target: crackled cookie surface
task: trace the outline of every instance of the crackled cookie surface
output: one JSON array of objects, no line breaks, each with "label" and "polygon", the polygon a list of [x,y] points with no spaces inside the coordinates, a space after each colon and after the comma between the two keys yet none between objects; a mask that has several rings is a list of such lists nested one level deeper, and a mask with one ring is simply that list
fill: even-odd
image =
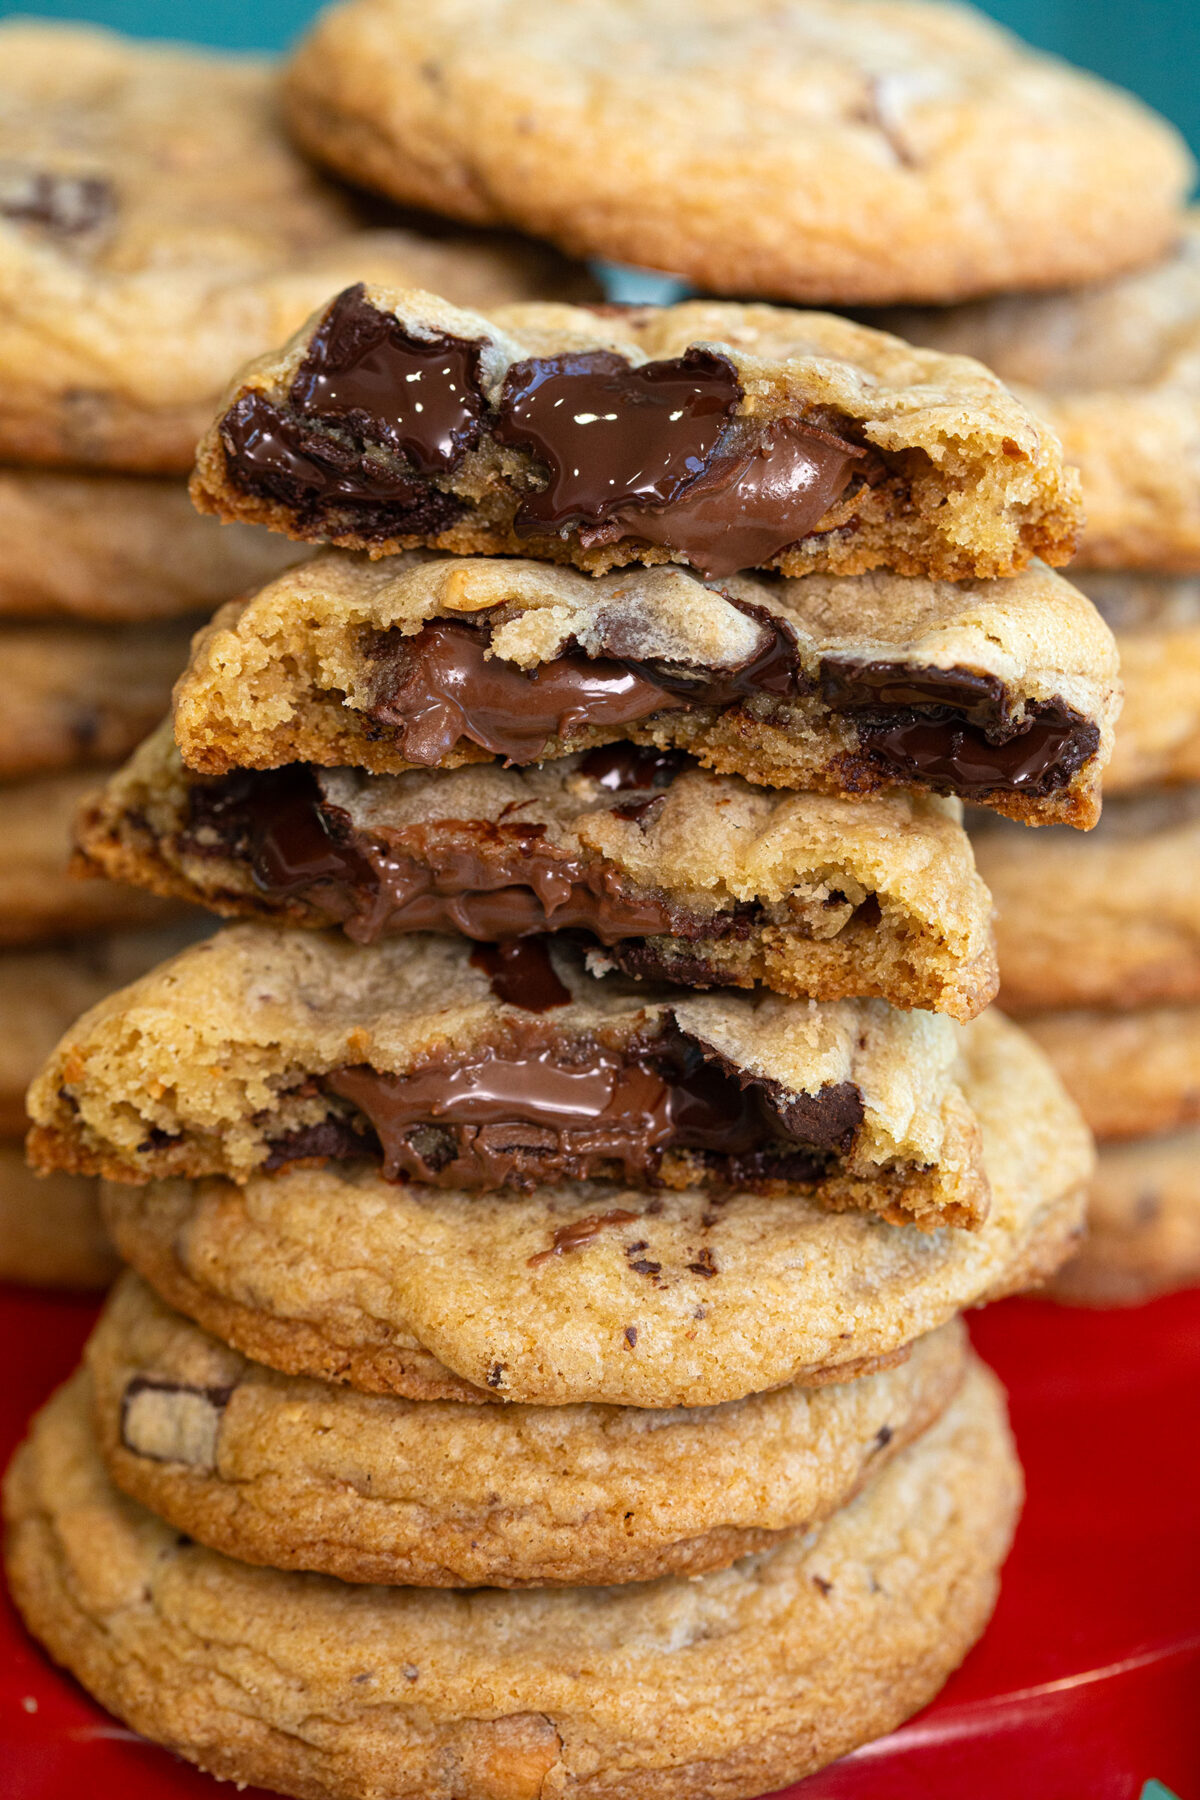
[{"label": "crackled cookie surface", "polygon": [[552,931],[584,933],[591,965],[700,988],[765,986],[800,998],[882,997],[895,1004],[972,1017],[993,997],[996,983],[989,896],[976,874],[954,802],[896,792],[863,800],[770,791],[701,769],[685,754],[619,743],[533,767],[505,768],[496,763],[388,776],[302,764],[202,778],[183,767],[167,722],[84,809],[76,827],[79,866],[236,916],[259,916],[308,927],[339,925],[359,943],[429,929],[490,941]]},{"label": "crackled cookie surface", "polygon": [[963,1309],[1041,1281],[1067,1257],[1082,1227],[1083,1192],[1093,1161],[1090,1136],[1043,1055],[1016,1028],[990,1013],[963,1029],[969,1102],[982,1128],[991,1202],[987,1220],[976,1230],[915,1231],[864,1212],[834,1213],[810,1201],[742,1193],[565,1186],[491,1195],[388,1183],[365,1164],[256,1176],[242,1188],[222,1180],[105,1186],[104,1213],[122,1254],[170,1304],[249,1356],[280,1369],[415,1398],[516,1400],[555,1405],[585,1401],[652,1407],[714,1404],[779,1385],[844,1380],[889,1359]]},{"label": "crackled cookie surface", "polygon": [[41,1414],[7,1481],[9,1581],[27,1625],[100,1701],[138,1731],[220,1777],[290,1791],[365,1800],[493,1795],[528,1800],[552,1791],[586,1800],[634,1800],[649,1789],[682,1800],[702,1788],[746,1794],[784,1785],[898,1723],[932,1696],[987,1623],[1019,1505],[1022,1485],[997,1383],[978,1363],[944,1417],[826,1523],[720,1572],[625,1586],[517,1592],[358,1588],[325,1577],[249,1567],[194,1544],[109,1485],[89,1426],[86,1379],[77,1377]]},{"label": "crackled cookie surface", "polygon": [[956,584],[882,575],[770,581],[743,576],[710,586],[682,568],[633,569],[597,578],[525,560],[407,555],[378,562],[331,552],[222,610],[197,641],[174,700],[174,729],[185,763],[207,773],[304,761],[390,772],[501,758],[519,766],[621,739],[691,753],[708,766],[772,787],[858,794],[896,786],[958,794],[1032,823],[1094,824],[1120,696],[1116,647],[1096,608],[1066,582],[1039,566],[1007,581]]},{"label": "crackled cookie surface", "polygon": [[203,1544],[248,1562],[323,1572],[348,1580],[431,1587],[597,1584],[703,1572],[768,1546],[789,1528],[810,1528],[838,1508],[941,1414],[961,1384],[967,1357],[966,1335],[958,1321],[920,1341],[902,1364],[873,1376],[817,1389],[791,1387],[713,1408],[655,1411],[587,1405],[548,1408],[407,1401],[276,1373],[239,1355],[168,1309],[131,1273],[120,1284],[87,1348],[98,1440],[110,1474],[118,1487]]},{"label": "crackled cookie surface", "polygon": [[229,372],[297,327],[311,309],[348,281],[362,278],[433,285],[468,306],[580,293],[579,278],[552,254],[512,243],[427,235],[397,222],[381,230],[381,212],[317,176],[289,144],[279,117],[275,70],[264,61],[141,42],[92,28],[13,19],[0,29],[0,453],[13,462],[184,472]]},{"label": "crackled cookie surface", "polygon": [[326,10],[294,56],[287,79],[288,114],[303,144],[341,173],[402,200],[475,223],[513,223],[579,252],[677,272],[702,289],[832,304],[918,297],[941,302],[980,292],[1083,282],[1148,260],[1168,244],[1191,173],[1176,134],[1127,95],[1031,50],[965,7],[814,0],[781,8],[764,0],[585,0],[564,9],[547,0],[440,0],[414,9],[397,0],[353,0]]},{"label": "crackled cookie surface", "polygon": [[715,302],[626,310],[529,304],[471,313],[425,291],[360,283],[333,298],[281,349],[258,359],[235,378],[200,449],[191,491],[200,509],[380,555],[415,546],[537,556],[600,572],[619,564],[682,561],[715,578],[750,568],[856,573],[878,568],[951,579],[1011,575],[1037,554],[1053,564],[1069,560],[1080,524],[1077,477],[1063,465],[1057,440],[980,363],[914,348],[891,336],[831,315]]},{"label": "crackled cookie surface", "polygon": [[389,1181],[481,1193],[557,1182],[623,1181],[634,1187],[754,1187],[921,1224],[978,1225],[989,1205],[978,1123],[964,1095],[960,1028],[937,1014],[898,1011],[879,1001],[799,1002],[771,994],[692,994],[589,973],[577,952],[560,941],[535,938],[474,947],[460,938],[418,934],[365,947],[338,937],[243,924],[222,930],[96,1006],[67,1031],[29,1092],[34,1164],[132,1181],[223,1173],[238,1181],[295,1164],[366,1161]]}]

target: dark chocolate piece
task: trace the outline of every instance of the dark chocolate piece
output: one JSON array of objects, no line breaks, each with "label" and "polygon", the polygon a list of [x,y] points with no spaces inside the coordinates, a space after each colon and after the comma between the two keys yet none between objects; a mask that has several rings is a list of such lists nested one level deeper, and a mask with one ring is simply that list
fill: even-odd
[{"label": "dark chocolate piece", "polygon": [[653,746],[640,746],[626,741],[596,747],[582,755],[578,771],[607,791],[617,792],[665,787],[693,761],[685,752],[659,749]]},{"label": "dark chocolate piece", "polygon": [[73,236],[93,229],[106,221],[115,212],[116,196],[112,184],[104,177],[71,175],[10,165],[0,165],[0,216],[45,227],[62,236]]},{"label": "dark chocolate piece", "polygon": [[952,712],[964,721],[997,734],[997,741],[1020,727],[1013,724],[1010,694],[1005,684],[996,676],[963,668],[945,668],[880,661],[858,662],[825,658],[819,667],[819,693],[834,712],[869,710],[890,715],[909,709],[939,709],[935,715],[940,718]]},{"label": "dark chocolate piece", "polygon": [[313,337],[290,390],[290,404],[318,418],[343,423],[358,436],[400,452],[423,474],[452,472],[480,438],[485,405],[480,372],[480,342],[444,336],[423,338],[409,334],[392,314],[381,312],[366,301],[363,284],[339,294]]},{"label": "dark chocolate piece", "polygon": [[[119,1428],[121,1445],[132,1453],[151,1461],[180,1461],[192,1464],[211,1465],[221,1417],[234,1391],[233,1385],[205,1386],[140,1375],[129,1379],[122,1396]],[[166,1404],[160,1408],[153,1403],[157,1398]]]},{"label": "dark chocolate piece", "polygon": [[376,1134],[362,1122],[340,1115],[331,1115],[325,1119],[299,1129],[272,1141],[263,1167],[267,1173],[296,1163],[338,1160],[377,1159],[382,1152]]},{"label": "dark chocolate piece", "polygon": [[470,955],[470,964],[488,975],[492,992],[499,1001],[533,1012],[543,1013],[571,1003],[571,994],[555,972],[546,940],[537,936],[476,945]]},{"label": "dark chocolate piece", "polygon": [[902,781],[916,777],[936,788],[969,799],[982,799],[997,790],[1043,796],[1063,790],[1099,747],[1100,729],[1060,701],[1033,702],[1026,708],[1026,721],[1018,733],[999,742],[972,725],[914,717],[859,721],[862,750]]}]

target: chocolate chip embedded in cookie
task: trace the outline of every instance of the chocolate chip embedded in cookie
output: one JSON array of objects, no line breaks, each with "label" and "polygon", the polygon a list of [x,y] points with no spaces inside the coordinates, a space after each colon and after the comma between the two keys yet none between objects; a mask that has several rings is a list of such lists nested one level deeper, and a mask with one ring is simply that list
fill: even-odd
[{"label": "chocolate chip embedded in cookie", "polygon": [[253,363],[234,381],[200,450],[191,492],[201,510],[269,525],[294,537],[387,554],[408,547],[533,555],[599,572],[620,564],[683,561],[716,579],[749,568],[855,573],[879,568],[954,579],[1011,575],[1038,554],[1051,563],[1069,560],[1079,523],[1076,476],[1063,467],[1057,443],[981,364],[922,351],[842,318],[703,301],[620,313],[533,305],[470,313],[428,293],[362,283],[341,293],[282,349]]},{"label": "chocolate chip embedded in cookie", "polygon": [[532,938],[488,946],[420,934],[363,947],[331,935],[231,926],[96,1006],[66,1034],[29,1092],[34,1165],[133,1180],[223,1173],[237,1180],[299,1164],[365,1160],[389,1182],[473,1192],[617,1179],[637,1189],[697,1186],[811,1196],[830,1208],[862,1208],[924,1226],[980,1224],[989,1201],[976,1120],[961,1088],[959,1028],[937,1014],[899,1012],[878,1001],[803,1002],[765,995],[695,995],[590,974],[561,941]]},{"label": "chocolate chip embedded in cookie", "polygon": [[706,765],[767,786],[859,795],[897,786],[960,795],[1031,823],[1094,824],[1120,694],[1113,638],[1092,605],[1060,578],[1039,567],[1004,582],[954,584],[879,575],[770,581],[745,577],[710,586],[685,569],[637,569],[590,579],[570,570],[513,559],[400,557],[377,563],[330,552],[225,609],[199,638],[175,696],[174,731],[186,764],[208,774],[305,761],[386,773],[499,759],[522,766],[619,740],[690,753]]},{"label": "chocolate chip embedded in cookie", "polygon": [[488,1406],[361,1395],[346,1387],[280,1374],[241,1356],[164,1306],[137,1276],[125,1275],[87,1346],[100,1450],[115,1484],[196,1540],[243,1561],[331,1574],[350,1581],[433,1587],[599,1585],[702,1572],[769,1546],[791,1527],[811,1528],[835,1511],[941,1414],[961,1384],[967,1360],[966,1334],[958,1320],[921,1340],[899,1366],[859,1380],[812,1389],[787,1387],[722,1406],[654,1414],[637,1408]]},{"label": "chocolate chip embedded in cookie", "polygon": [[858,800],[807,793],[777,793],[699,769],[685,754],[620,743],[524,769],[488,764],[386,777],[303,764],[203,778],[183,768],[167,722],[84,809],[77,824],[78,866],[223,912],[313,927],[337,925],[359,943],[429,929],[488,940],[570,930],[591,946],[590,964],[697,988],[766,986],[797,998],[875,997],[968,1019],[995,995],[990,896],[975,874],[956,803],[898,792]]},{"label": "chocolate chip embedded in cookie", "polygon": [[998,290],[1078,284],[1149,260],[1169,244],[1192,175],[1178,135],[1128,95],[1037,53],[967,8],[868,0],[807,0],[781,8],[770,0],[574,0],[565,10],[546,0],[432,0],[415,10],[400,0],[353,0],[326,9],[292,58],[285,89],[291,125],[306,148],[349,178],[409,203],[479,224],[512,224],[581,253],[676,272],[703,290],[833,304],[920,298],[937,302]]},{"label": "chocolate chip embedded in cookie", "polygon": [[1082,1229],[1083,1191],[1093,1165],[1091,1138],[1044,1056],[1015,1028],[990,1012],[962,1030],[966,1098],[981,1126],[991,1203],[987,1220],[974,1231],[919,1232],[861,1211],[833,1213],[812,1199],[582,1184],[491,1194],[387,1182],[367,1163],[257,1175],[242,1189],[224,1180],[104,1186],[105,1218],[123,1256],[175,1307],[248,1356],[282,1370],[410,1397],[559,1405],[587,1401],[654,1408],[713,1405],[784,1384],[847,1380],[904,1353],[905,1347],[961,1310],[1041,1281],[1068,1257]]},{"label": "chocolate chip embedded in cookie", "polygon": [[88,1382],[80,1375],[41,1413],[6,1482],[9,1584],[28,1627],[92,1692],[136,1730],[224,1779],[352,1800],[426,1800],[434,1793],[529,1799],[555,1791],[593,1800],[651,1782],[663,1800],[682,1800],[703,1790],[744,1794],[781,1787],[895,1725],[930,1698],[985,1626],[1019,1507],[1021,1484],[998,1383],[976,1362],[944,1417],[829,1520],[727,1570],[613,1588],[570,1587],[541,1593],[357,1588],[327,1577],[250,1567],[197,1545],[110,1486],[90,1428]]},{"label": "chocolate chip embedded in cookie", "polygon": [[141,42],[92,28],[13,18],[0,26],[0,248],[5,330],[0,352],[0,458],[15,462],[182,473],[190,467],[195,445],[232,370],[298,325],[332,290],[360,278],[432,286],[471,306],[528,298],[592,297],[595,284],[551,252],[509,240],[417,228],[315,175],[280,129],[276,72],[266,61]]}]

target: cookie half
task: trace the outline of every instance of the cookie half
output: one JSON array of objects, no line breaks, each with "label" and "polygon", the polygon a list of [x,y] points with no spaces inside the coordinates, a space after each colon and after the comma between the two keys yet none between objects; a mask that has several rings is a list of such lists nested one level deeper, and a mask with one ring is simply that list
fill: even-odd
[{"label": "cookie half", "polygon": [[782,1786],[898,1723],[930,1698],[986,1625],[1018,1510],[1022,1484],[997,1382],[979,1363],[942,1419],[826,1523],[720,1572],[622,1587],[513,1592],[352,1587],[328,1577],[249,1567],[190,1542],[109,1484],[90,1427],[86,1378],[78,1377],[45,1408],[7,1478],[8,1575],[28,1627],[92,1694],[136,1730],[222,1778],[341,1800],[530,1799],[551,1792],[593,1800],[716,1793],[746,1796]]},{"label": "cookie half", "polygon": [[5,850],[0,862],[0,947],[24,946],[85,932],[103,932],[139,928],[180,916],[181,905],[125,884],[77,880],[68,874],[73,822],[80,806],[104,772],[86,768],[0,785],[0,840]]},{"label": "cookie half", "polygon": [[618,8],[590,0],[561,12],[550,0],[439,0],[414,11],[399,0],[353,0],[326,10],[292,57],[286,87],[289,118],[301,144],[342,174],[401,200],[474,223],[513,224],[584,254],[674,271],[702,290],[832,303],[921,298],[942,302],[985,291],[1078,284],[1148,260],[1169,243],[1192,176],[1177,134],[1128,95],[1032,50],[966,7],[811,0],[782,9],[765,0],[635,0]]},{"label": "cookie half", "polygon": [[455,551],[534,555],[600,573],[618,564],[681,561],[717,579],[751,567],[852,574],[880,568],[950,579],[1012,575],[1037,555],[1054,564],[1069,560],[1080,523],[1077,477],[1063,465],[1057,441],[981,364],[924,351],[846,319],[753,306],[699,302],[629,311],[528,305],[468,312],[431,293],[363,281],[337,295],[281,349],[250,364],[233,382],[198,452],[192,494],[201,510],[265,525],[294,537],[386,554],[423,545]]},{"label": "cookie half", "polygon": [[876,997],[968,1019],[992,999],[997,981],[988,892],[978,878],[956,803],[897,791],[861,800],[819,794],[774,792],[701,769],[687,754],[621,743],[519,769],[493,763],[388,776],[302,764],[203,778],[183,766],[167,722],[84,809],[76,826],[76,869],[120,879],[224,913],[310,927],[339,926],[358,943],[433,929],[487,941],[569,930],[590,946],[589,964],[697,988],[766,986],[798,998]]},{"label": "cookie half", "polygon": [[1026,1021],[1027,1030],[1049,1057],[1094,1134],[1101,1140],[1142,1137],[1147,1134],[1178,1129],[1200,1119],[1200,1007],[1193,1006],[1152,1006],[1123,1011],[1080,1009],[1035,1015]]},{"label": "cookie half", "polygon": [[22,1141],[0,1139],[0,1280],[38,1286],[90,1289],[106,1287],[119,1271],[119,1261],[100,1217],[98,1182],[84,1177],[57,1174],[39,1180],[27,1166]]},{"label": "cookie half", "polygon": [[380,211],[318,177],[290,145],[278,118],[277,71],[264,60],[147,43],[88,27],[12,18],[0,28],[0,273],[5,299],[5,335],[0,357],[0,456],[10,462],[184,473],[230,371],[298,326],[311,310],[348,281],[363,279],[434,286],[466,305],[593,294],[593,284],[551,253],[509,241],[427,234],[396,224],[380,230]]},{"label": "cookie half", "polygon": [[1002,1005],[1018,1014],[1076,1006],[1133,1007],[1163,1002],[1193,1004],[1200,996],[1200,786],[1191,786],[1114,797],[1106,803],[1100,827],[1087,837],[1071,832],[1029,834],[981,813],[972,823],[977,865],[995,900]]},{"label": "cookie half", "polygon": [[1138,1304],[1160,1293],[1200,1285],[1200,1130],[1191,1129],[1172,1134],[1101,1146],[1088,1201],[1088,1232],[1080,1252],[1057,1273],[1048,1290],[1053,1298],[1075,1304],[1106,1306]]},{"label": "cookie half", "polygon": [[1077,561],[1080,567],[1186,573],[1200,569],[1200,210],[1194,209],[1181,224],[1174,249],[1159,262],[1117,280],[1041,296],[1015,295],[943,311],[906,310],[886,315],[885,324],[915,341],[945,353],[977,356],[1016,388],[1062,441],[1066,460],[1080,470],[1087,520]]},{"label": "cookie half", "polygon": [[165,1307],[138,1278],[128,1273],[112,1296],[87,1349],[100,1449],[115,1485],[199,1542],[242,1560],[282,1569],[310,1569],[351,1581],[434,1587],[600,1585],[715,1569],[829,1516],[942,1413],[962,1382],[967,1356],[966,1333],[957,1321],[918,1343],[900,1366],[857,1381],[815,1389],[788,1387],[718,1407],[663,1412],[587,1405],[565,1407],[473,1406],[372,1396],[275,1372],[249,1361]]},{"label": "cookie half", "polygon": [[1104,770],[1103,784],[1106,795],[1162,785],[1200,781],[1200,579],[1147,574],[1071,572],[1113,630],[1117,642],[1124,699],[1112,759]]},{"label": "cookie half", "polygon": [[500,759],[519,767],[620,740],[688,752],[708,766],[772,787],[858,794],[899,786],[963,796],[1031,823],[1094,824],[1120,698],[1116,645],[1094,607],[1065,581],[1039,566],[1007,581],[954,584],[887,576],[769,581],[743,576],[715,586],[680,568],[639,570],[598,578],[526,560],[403,556],[377,563],[334,552],[290,572],[241,604],[231,604],[197,639],[174,703],[175,733],[186,764],[206,774],[303,761],[386,773]]},{"label": "cookie half", "polygon": [[527,939],[473,948],[461,939],[420,934],[363,947],[338,936],[239,924],[222,930],[96,1006],[67,1031],[28,1093],[34,1166],[136,1181],[221,1174],[238,1180],[297,1164],[365,1161],[387,1180],[481,1194],[557,1182],[622,1181],[634,1187],[750,1187],[934,1227],[946,1223],[975,1226],[986,1216],[988,1191],[976,1121],[963,1092],[959,1029],[940,1015],[895,1010],[878,1001],[803,1002],[772,995],[700,995],[589,974],[580,956],[560,940]]},{"label": "cookie half", "polygon": [[388,1183],[366,1166],[256,1176],[242,1189],[222,1180],[105,1186],[104,1214],[122,1255],[175,1307],[248,1356],[282,1370],[419,1399],[515,1400],[544,1406],[584,1401],[650,1407],[713,1405],[781,1385],[844,1380],[904,1354],[907,1346],[963,1309],[1041,1281],[1066,1259],[1082,1227],[1083,1191],[1093,1163],[1090,1137],[1042,1054],[1016,1028],[990,1013],[964,1028],[968,1102],[981,1123],[991,1202],[988,1220],[976,1231],[918,1232],[863,1212],[835,1214],[809,1201],[673,1190],[654,1195],[617,1187],[556,1187],[527,1195],[483,1195]]}]

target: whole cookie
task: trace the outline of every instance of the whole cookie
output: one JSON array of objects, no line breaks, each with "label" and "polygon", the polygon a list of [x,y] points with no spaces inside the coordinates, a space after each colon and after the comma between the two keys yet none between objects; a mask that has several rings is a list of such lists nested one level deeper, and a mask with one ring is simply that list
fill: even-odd
[{"label": "whole cookie", "polygon": [[399,0],[350,0],[325,12],[293,58],[286,85],[290,120],[302,143],[341,172],[406,202],[479,224],[514,224],[579,253],[675,271],[703,290],[830,303],[952,299],[992,290],[1084,282],[1148,260],[1168,245],[1191,169],[1177,135],[1128,96],[1025,47],[965,7],[825,0],[780,7],[767,0],[588,0],[564,8],[542,0],[434,0],[416,9]]},{"label": "whole cookie", "polygon": [[1124,695],[1112,758],[1103,773],[1104,792],[1113,794],[1177,783],[1200,782],[1200,579],[1129,572],[1072,571],[1073,578],[1094,602],[1116,637]]},{"label": "whole cookie", "polygon": [[837,1509],[943,1412],[964,1376],[967,1336],[957,1321],[921,1341],[897,1368],[823,1389],[785,1388],[718,1407],[661,1412],[590,1405],[551,1408],[478,1406],[361,1395],[348,1388],[279,1374],[245,1359],[164,1306],[138,1278],[128,1273],[112,1296],[87,1350],[99,1444],[114,1483],[190,1536],[243,1561],[403,1586],[538,1586],[643,1581],[668,1573],[696,1574],[765,1547],[787,1528],[810,1527]]},{"label": "whole cookie", "polygon": [[1182,573],[1200,570],[1200,209],[1187,216],[1173,251],[1153,266],[1113,281],[1043,296],[1016,295],[944,311],[905,310],[888,314],[883,322],[906,337],[946,352],[975,355],[1016,388],[1061,439],[1067,460],[1080,470],[1087,521],[1077,561],[1080,568]]},{"label": "whole cookie", "polygon": [[963,1029],[968,1097],[982,1127],[992,1207],[978,1230],[915,1231],[859,1212],[833,1215],[814,1204],[742,1193],[716,1198],[696,1190],[655,1194],[597,1184],[540,1189],[528,1196],[452,1192],[384,1181],[366,1165],[259,1176],[241,1188],[220,1180],[104,1186],[105,1218],[122,1254],[170,1304],[243,1353],[280,1370],[345,1382],[364,1391],[425,1399],[508,1400],[554,1405],[590,1401],[655,1408],[712,1405],[785,1384],[839,1381],[903,1354],[907,1345],[967,1307],[1041,1281],[1065,1259],[1081,1227],[1083,1191],[1092,1167],[1091,1139],[1043,1056],[1017,1028],[990,1012]]},{"label": "whole cookie", "polygon": [[89,1427],[87,1378],[78,1376],[42,1413],[7,1478],[8,1570],[13,1595],[30,1630],[96,1697],[134,1729],[222,1778],[330,1800],[532,1800],[554,1792],[568,1800],[687,1800],[699,1793],[747,1796],[783,1786],[897,1724],[930,1698],[981,1632],[991,1611],[1020,1500],[1020,1476],[995,1379],[977,1363],[945,1416],[824,1525],[719,1572],[623,1587],[513,1592],[352,1587],[327,1577],[248,1567],[192,1543],[109,1485]]},{"label": "whole cookie", "polygon": [[1097,1306],[1137,1305],[1159,1293],[1200,1285],[1200,1131],[1194,1128],[1169,1135],[1101,1146],[1088,1201],[1089,1230],[1080,1252],[1057,1275],[1047,1289],[1052,1298],[1070,1303]]},{"label": "whole cookie", "polygon": [[38,1179],[27,1166],[22,1141],[0,1139],[0,1280],[38,1286],[86,1289],[106,1287],[118,1272],[119,1260],[101,1221],[97,1181],[65,1174]]},{"label": "whole cookie", "polygon": [[1049,1058],[1098,1140],[1131,1138],[1176,1129],[1200,1119],[1200,1005],[1140,1007],[1126,1011],[1084,1008],[1036,1014],[1025,1021],[1026,1028]]},{"label": "whole cookie", "polygon": [[348,281],[367,278],[436,286],[467,305],[580,293],[579,277],[550,254],[506,241],[431,236],[397,221],[380,230],[380,211],[318,177],[292,148],[279,122],[275,70],[265,61],[142,42],[88,27],[15,19],[0,25],[0,455],[13,462],[184,472],[221,388],[233,369],[296,327],[319,302]]}]

